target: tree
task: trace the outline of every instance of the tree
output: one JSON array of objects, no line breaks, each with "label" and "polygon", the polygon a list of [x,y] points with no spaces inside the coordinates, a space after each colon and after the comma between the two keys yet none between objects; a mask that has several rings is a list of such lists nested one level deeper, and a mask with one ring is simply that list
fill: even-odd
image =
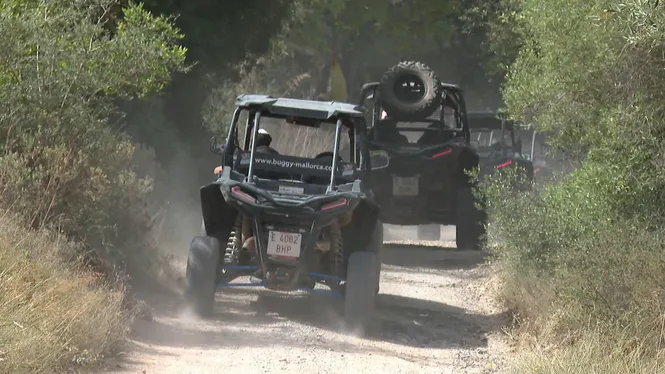
[{"label": "tree", "polygon": [[293,1],[292,16],[285,24],[283,31],[274,38],[271,51],[255,63],[244,64],[238,68],[243,80],[238,82],[227,80],[211,96],[206,113],[206,124],[217,131],[225,127],[234,97],[242,91],[260,91],[277,95],[310,98],[318,98],[327,95],[331,66],[334,56],[339,59],[345,77],[349,100],[356,101],[361,85],[370,80],[376,80],[391,64],[403,59],[424,57],[434,68],[442,68],[447,66],[438,62],[445,52],[450,35],[453,31],[452,22],[457,16],[452,1],[435,2],[424,0],[393,2],[374,0],[318,0],[314,1]]},{"label": "tree", "polygon": [[108,0],[80,0],[72,4],[13,0],[0,3],[0,92],[0,187],[0,204],[13,207],[17,212],[25,213],[34,226],[57,223],[68,234],[101,246],[120,241],[119,231],[123,240],[132,240],[147,224],[142,208],[149,181],[141,178],[134,172],[133,147],[126,137],[114,130],[108,121],[117,111],[113,104],[116,98],[141,98],[150,96],[166,86],[173,72],[182,70],[187,49],[176,45],[183,35],[166,19],[154,16],[137,4],[120,9],[121,19],[111,17],[116,2]]},{"label": "tree", "polygon": [[[218,77],[234,80],[238,78],[233,67],[239,62],[264,53],[268,50],[272,36],[281,30],[283,20],[289,16],[292,0],[261,0],[249,2],[230,2],[199,0],[147,0],[145,4],[146,9],[166,17],[175,17],[175,23],[185,35],[181,41],[188,51],[188,63],[193,67],[186,73],[175,74],[161,99],[152,102],[136,101],[124,103],[123,107],[128,113],[125,129],[133,135],[136,140],[154,147],[161,162],[168,164],[174,154],[174,149],[183,150],[195,158],[203,158],[208,155],[207,148],[200,145],[207,144],[208,133],[202,125],[201,110],[204,101],[214,87]],[[160,121],[145,122],[145,118],[160,118]]]}]

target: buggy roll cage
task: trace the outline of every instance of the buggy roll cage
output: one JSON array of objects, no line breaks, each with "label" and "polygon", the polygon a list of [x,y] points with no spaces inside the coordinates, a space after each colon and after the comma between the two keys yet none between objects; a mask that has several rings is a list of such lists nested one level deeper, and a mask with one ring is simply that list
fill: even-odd
[{"label": "buggy roll cage", "polygon": [[[332,159],[332,168],[327,193],[335,191],[337,174],[338,174],[340,141],[343,123],[350,124],[353,131],[349,132],[351,146],[355,151],[350,153],[352,163],[359,166],[361,175],[369,171],[369,152],[363,141],[366,137],[366,126],[357,122],[365,120],[363,109],[351,104],[339,102],[326,102],[285,98],[277,98],[267,95],[251,95],[246,94],[236,97],[236,108],[233,114],[229,132],[224,148],[224,166],[234,170],[234,163],[233,159],[236,149],[242,149],[238,143],[238,122],[241,112],[246,109],[249,113],[245,126],[249,131],[245,131],[244,148],[250,147],[250,155],[248,171],[243,183],[247,188],[256,184],[255,165],[258,132],[263,114],[275,118],[304,118],[316,121],[335,122],[335,136]],[[302,126],[308,126],[305,124],[295,124]]]},{"label": "buggy roll cage", "polygon": [[[511,139],[513,152],[517,151],[522,155],[522,140],[520,135],[516,138],[515,134],[516,126],[509,120],[499,113],[487,112],[474,112],[466,114],[470,120],[477,119],[491,119],[500,122],[500,126],[494,126],[486,124],[477,127],[469,126],[471,130],[475,129],[482,130],[490,130],[490,138],[488,142],[491,147],[493,138],[493,130],[501,130],[501,143],[505,143],[505,135],[507,130],[509,132]],[[533,138],[532,141],[532,148],[531,152],[533,153]],[[535,138],[535,131],[534,133],[534,140]],[[480,140],[480,133],[478,138]]]},{"label": "buggy roll cage", "polygon": [[531,146],[530,153],[530,159],[533,163],[534,159],[534,156],[536,139],[537,131],[535,130],[535,126],[531,123],[530,123],[525,126],[524,125],[524,130],[528,130],[527,131],[531,130],[532,132]]},{"label": "buggy roll cage", "polygon": [[[439,107],[445,107],[445,100],[451,100],[455,106],[455,113],[457,125],[461,125],[466,141],[470,142],[470,129],[469,129],[465,102],[463,94],[463,89],[457,85],[448,83],[440,83],[444,93],[440,99]],[[365,102],[368,98],[368,94],[372,91],[372,97],[374,101],[374,105],[371,109],[371,127],[373,128],[380,117],[380,113],[381,107],[379,98],[380,96],[380,82],[371,82],[363,85],[360,92],[359,106],[364,108]],[[438,120],[443,122],[444,111],[441,109],[441,116]],[[447,131],[452,129],[443,129]]]}]

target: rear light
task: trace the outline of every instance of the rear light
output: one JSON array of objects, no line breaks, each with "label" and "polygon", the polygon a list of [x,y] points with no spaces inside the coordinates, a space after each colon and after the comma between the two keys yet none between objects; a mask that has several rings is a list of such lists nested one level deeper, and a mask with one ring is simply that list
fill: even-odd
[{"label": "rear light", "polygon": [[514,162],[511,160],[509,160],[505,162],[496,166],[497,169],[505,167],[510,165]]},{"label": "rear light", "polygon": [[329,204],[325,205],[321,208],[321,211],[324,211],[337,208],[339,207],[346,206],[348,202],[346,199],[342,199],[338,200]]},{"label": "rear light", "polygon": [[536,168],[534,171],[534,174],[540,171],[541,169],[540,168]]},{"label": "rear light", "polygon": [[451,153],[452,153],[452,149],[447,149],[439,153],[432,155],[431,159],[432,158],[433,159],[447,155]]},{"label": "rear light", "polygon": [[231,188],[231,192],[238,197],[246,201],[251,203],[255,203],[256,199],[250,195],[244,192],[237,186]]}]

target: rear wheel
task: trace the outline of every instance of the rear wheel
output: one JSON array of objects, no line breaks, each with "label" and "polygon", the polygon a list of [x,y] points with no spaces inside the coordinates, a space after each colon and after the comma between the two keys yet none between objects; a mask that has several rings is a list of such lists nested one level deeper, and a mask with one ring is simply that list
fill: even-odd
[{"label": "rear wheel", "polygon": [[484,246],[486,228],[485,226],[486,220],[486,215],[485,211],[476,207],[477,200],[474,195],[471,187],[458,188],[457,201],[456,240],[457,248],[461,250],[481,250]]},{"label": "rear wheel", "polygon": [[435,241],[439,241],[441,236],[441,225],[437,224],[431,224],[427,225],[418,225],[417,229],[418,239],[420,240]]},{"label": "rear wheel", "polygon": [[201,317],[207,317],[211,315],[213,310],[214,298],[216,286],[216,275],[217,265],[219,261],[220,243],[216,238],[207,236],[197,236],[191,242],[187,264],[186,273],[186,279],[185,298],[187,305],[191,307],[196,314]]},{"label": "rear wheel", "polygon": [[344,313],[347,330],[356,335],[364,335],[372,319],[375,307],[377,283],[377,270],[380,266],[378,259],[375,253],[368,251],[358,251],[351,254],[348,261],[347,276],[345,291],[345,300]]}]

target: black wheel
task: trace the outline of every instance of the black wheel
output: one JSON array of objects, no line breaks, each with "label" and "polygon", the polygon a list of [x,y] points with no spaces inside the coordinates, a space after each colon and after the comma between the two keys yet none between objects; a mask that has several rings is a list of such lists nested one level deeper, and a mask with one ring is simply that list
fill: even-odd
[{"label": "black wheel", "polygon": [[374,312],[376,297],[377,267],[379,267],[379,262],[375,253],[368,251],[358,251],[351,254],[349,258],[345,291],[345,320],[347,329],[354,334],[361,336],[365,334],[367,328],[372,319]]},{"label": "black wheel", "polygon": [[418,225],[417,230],[418,239],[420,240],[435,241],[439,241],[441,236],[441,225],[437,224],[431,224],[427,225]]},{"label": "black wheel", "polygon": [[378,265],[376,269],[376,294],[378,294],[380,289],[380,282],[382,259],[383,233],[383,225],[381,221],[377,220],[377,224],[370,243],[368,250],[376,254]]},{"label": "black wheel", "polygon": [[212,315],[216,285],[216,271],[219,260],[220,244],[216,238],[207,236],[197,236],[191,242],[187,264],[186,273],[186,279],[185,298],[187,305],[191,307],[196,314],[201,317],[207,317]]},{"label": "black wheel", "polygon": [[471,187],[463,187],[458,189],[457,196],[456,240],[457,248],[463,250],[481,250],[484,246],[485,234],[486,212],[476,207],[477,200],[474,195]]},{"label": "black wheel", "polygon": [[398,119],[422,118],[430,116],[440,105],[442,90],[441,82],[432,69],[422,63],[413,61],[407,61],[399,63],[388,70],[383,76],[380,83],[380,98],[382,107],[391,118]]}]

